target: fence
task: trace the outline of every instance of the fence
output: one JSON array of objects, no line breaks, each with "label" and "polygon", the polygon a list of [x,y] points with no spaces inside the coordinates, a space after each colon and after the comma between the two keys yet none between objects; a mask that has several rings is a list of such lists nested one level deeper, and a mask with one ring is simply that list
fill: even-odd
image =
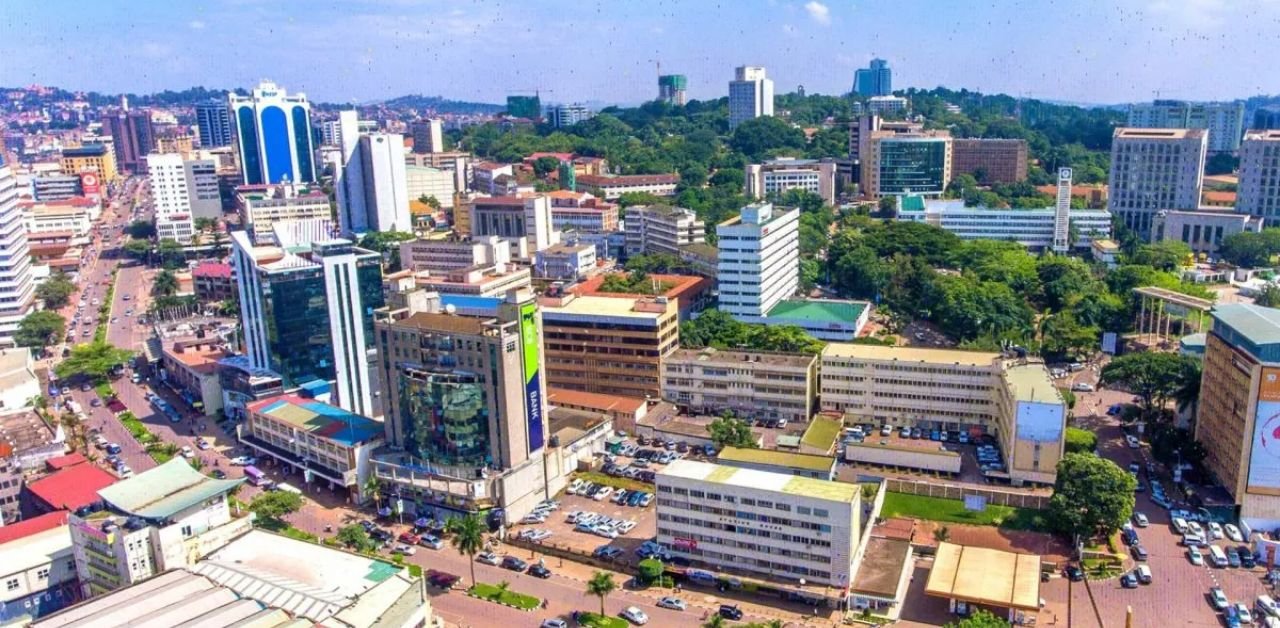
[{"label": "fence", "polygon": [[893,479],[885,479],[888,492],[894,492],[962,501],[966,495],[979,495],[985,497],[989,504],[1032,509],[1046,509],[1049,504],[1050,496],[972,486],[967,486],[915,480]]}]

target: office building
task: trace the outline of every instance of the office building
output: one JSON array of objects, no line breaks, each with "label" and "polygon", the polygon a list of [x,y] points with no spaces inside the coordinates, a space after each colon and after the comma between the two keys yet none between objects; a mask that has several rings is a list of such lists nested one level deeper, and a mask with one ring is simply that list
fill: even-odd
[{"label": "office building", "polygon": [[226,99],[216,99],[195,105],[196,122],[198,129],[200,146],[206,149],[232,145],[234,136],[232,130],[230,106]]},{"label": "office building", "polygon": [[346,193],[339,196],[339,220],[344,234],[361,234],[372,231],[412,231],[412,221],[409,214],[409,194],[402,136],[395,134],[368,134],[359,136],[358,153],[361,164],[357,174],[353,173],[349,162],[344,182]]},{"label": "office building", "polygon": [[171,131],[170,133],[156,136],[153,149],[153,153],[177,153],[181,155],[185,158],[189,158],[195,154],[194,136],[188,135],[181,135]]},{"label": "office building", "polygon": [[507,108],[506,114],[515,118],[522,118],[530,120],[539,120],[542,113],[542,108],[540,98],[537,94],[530,96],[521,96],[519,95],[507,96],[506,100]]},{"label": "office building", "polygon": [[574,242],[557,244],[536,253],[534,271],[538,278],[565,281],[577,281],[594,272],[596,268],[596,250],[593,245]]},{"label": "office building", "polygon": [[232,263],[238,282],[245,351],[254,369],[267,369],[280,375],[289,390],[316,381],[336,381],[337,405],[363,416],[380,416],[380,402],[374,398],[375,387],[370,374],[373,311],[383,305],[381,285],[381,255],[352,246],[347,240],[279,241],[277,246],[255,246],[244,231],[232,232]]},{"label": "office building", "polygon": [[483,161],[472,165],[471,189],[478,193],[492,195],[498,194],[498,180],[503,177],[514,178],[514,164],[502,164],[491,162]]},{"label": "office building", "polygon": [[651,206],[640,205],[627,208],[625,226],[626,256],[657,254],[678,255],[682,247],[690,244],[705,243],[705,225],[692,210],[682,208],[657,205]]},{"label": "office building", "polygon": [[32,311],[34,303],[34,286],[31,263],[23,214],[18,202],[18,185],[12,170],[5,162],[4,157],[0,155],[0,278],[5,279],[0,284],[0,347],[10,347],[14,345],[13,334],[17,331],[20,321]]},{"label": "office building", "polygon": [[403,271],[386,277],[387,283],[410,285],[429,292],[434,292],[444,295],[473,296],[491,298],[499,298],[514,290],[530,288],[532,279],[532,273],[530,267],[511,264],[498,264],[482,263],[469,267],[434,273],[427,271]]},{"label": "office building", "polygon": [[497,236],[484,236],[467,239],[418,239],[402,242],[400,246],[400,258],[402,267],[407,270],[415,271],[426,271],[433,274],[442,274],[479,265],[502,265],[511,263],[511,245]]},{"label": "office building", "polygon": [[0,527],[0,581],[6,584],[0,591],[0,626],[24,626],[74,603],[81,598],[77,583],[70,530],[67,524],[68,513],[56,512]]},{"label": "office building", "polygon": [[947,131],[899,132],[895,130],[872,131],[867,140],[867,151],[862,157],[863,169],[862,186],[866,197],[876,199],[892,195],[916,194],[933,197],[941,196],[952,178],[952,139]]},{"label": "office building", "polygon": [[1280,176],[1276,176],[1280,169],[1280,130],[1266,130],[1262,131],[1248,131],[1240,147],[1240,165],[1235,210],[1241,213],[1273,219],[1280,217]]},{"label": "office building", "polygon": [[103,117],[103,130],[111,136],[117,164],[123,171],[140,174],[146,171],[145,159],[155,148],[155,134],[149,109],[133,110],[124,109],[109,113]]},{"label": "office building", "polygon": [[455,196],[460,190],[457,186],[457,178],[454,172],[430,167],[405,166],[405,187],[406,197],[411,206],[411,214],[413,203],[424,197],[436,199],[442,209],[453,209]]},{"label": "office building", "polygon": [[[454,177],[453,188],[460,193],[465,193],[471,186],[473,179],[473,174],[471,165],[472,157],[470,153],[459,151],[448,151],[436,153],[420,153],[412,152],[405,155],[406,167],[433,168],[450,173]],[[446,203],[446,199],[440,198],[442,205]],[[449,199],[448,204],[452,205],[454,199]]]},{"label": "office building", "polygon": [[1203,129],[1207,131],[1207,149],[1210,153],[1238,151],[1240,147],[1241,139],[1245,131],[1244,118],[1245,106],[1243,102],[1220,102],[1198,103],[1175,100],[1155,100],[1152,104],[1130,104],[1127,126],[1131,128],[1162,129]]},{"label": "office building", "polygon": [[370,476],[372,452],[383,444],[385,436],[382,423],[322,402],[293,395],[282,395],[252,402],[246,406],[246,420],[240,431],[240,441],[254,450],[259,457],[272,459],[302,473],[308,483],[326,484],[330,490],[342,489],[364,502],[371,496],[363,495],[363,487]]},{"label": "office building", "polygon": [[564,232],[570,231],[599,233],[619,231],[619,214],[617,205],[603,201],[586,192],[576,192],[562,189],[545,194],[551,201],[552,228]]},{"label": "office building", "polygon": [[1147,128],[1118,128],[1114,131],[1109,179],[1108,209],[1143,238],[1149,238],[1155,214],[1161,210],[1197,210],[1200,203],[1207,147],[1207,135],[1204,129]]},{"label": "office building", "polygon": [[1275,453],[1278,442],[1272,437],[1280,422],[1280,310],[1242,303],[1216,305],[1211,313],[1213,323],[1205,342],[1201,388],[1194,438],[1206,448],[1204,466],[1225,490],[1238,510],[1239,519],[1254,529],[1270,529],[1280,525],[1280,464]]},{"label": "office building", "polygon": [[689,460],[676,460],[657,473],[657,542],[673,555],[691,561],[694,565],[771,582],[783,582],[800,593],[810,593],[803,586],[810,583],[817,590],[834,588],[842,592],[853,578],[852,567],[861,537],[861,491],[859,485]]},{"label": "office building", "polygon": [[110,147],[103,144],[86,144],[78,147],[64,148],[61,152],[61,170],[64,175],[80,176],[84,173],[95,173],[101,182],[106,183],[114,182],[119,176],[114,155]]},{"label": "office building", "polygon": [[1156,213],[1152,224],[1151,242],[1178,241],[1187,244],[1195,254],[1202,253],[1215,258],[1224,239],[1233,235],[1244,232],[1261,233],[1265,221],[1264,217],[1238,213],[1228,208],[1202,208],[1195,211],[1162,210]]},{"label": "office building", "polygon": [[31,178],[32,189],[35,200],[40,201],[56,201],[65,200],[85,194],[82,183],[82,175],[47,174]]},{"label": "office building", "polygon": [[548,107],[547,112],[547,122],[557,128],[569,127],[594,117],[595,112],[583,104],[575,103],[573,104],[561,104]]},{"label": "office building", "polygon": [[873,96],[868,99],[866,105],[866,111],[872,115],[883,116],[887,114],[897,116],[904,114],[909,110],[910,105],[910,101],[904,97],[886,95],[884,96]]},{"label": "office building", "polygon": [[61,233],[68,233],[74,238],[83,239],[87,237],[100,211],[100,207],[97,202],[83,197],[74,197],[63,201],[47,202],[24,201],[19,203],[22,212],[23,222],[28,236]]},{"label": "office building", "polygon": [[886,60],[880,59],[873,59],[867,68],[855,70],[855,78],[852,91],[859,96],[867,97],[886,96],[892,94],[892,72]]},{"label": "office building", "polygon": [[244,184],[254,184],[292,182],[314,182],[316,178],[313,160],[314,148],[311,137],[310,106],[305,95],[300,93],[289,95],[286,90],[270,82],[264,81],[254,88],[249,96],[228,95]]},{"label": "office building", "polygon": [[673,196],[679,181],[679,174],[633,175],[600,175],[582,174],[576,176],[576,189],[590,192],[596,196],[608,200],[616,200],[623,194],[631,192],[651,194],[657,196]]},{"label": "office building", "polygon": [[798,189],[820,196],[826,204],[834,205],[836,201],[836,165],[834,161],[825,160],[786,158],[777,158],[758,164],[748,165],[746,171],[746,196],[758,200],[772,200],[783,195],[787,190]]},{"label": "office building", "polygon": [[1025,180],[1027,176],[1028,146],[1026,140],[1018,139],[957,138],[952,140],[952,176],[967,174],[974,176],[981,185],[1010,184]]},{"label": "office building", "polygon": [[684,106],[687,102],[687,76],[679,74],[672,75],[663,75],[659,76],[658,81],[659,91],[658,96],[658,100],[677,106]]},{"label": "office building", "polygon": [[190,213],[196,218],[220,219],[222,215],[222,201],[219,184],[216,161],[207,154],[198,158],[186,158],[183,162],[184,175],[186,180]]},{"label": "office building", "polygon": [[1252,130],[1280,130],[1280,107],[1272,106],[1259,107],[1254,113],[1253,123],[1247,127]]},{"label": "office building", "polygon": [[561,389],[644,398],[661,398],[664,360],[678,349],[679,310],[675,301],[666,297],[639,298],[565,295],[540,298],[546,353],[547,386]]},{"label": "office building", "polygon": [[191,192],[188,187],[188,182],[182,156],[177,154],[164,154],[154,153],[146,156],[145,165],[156,217],[164,217],[191,213]]},{"label": "office building", "polygon": [[317,186],[289,184],[240,186],[235,189],[236,204],[240,218],[240,225],[253,234],[255,243],[271,236],[274,224],[282,222],[326,220],[332,218],[328,196]]},{"label": "office building", "polygon": [[744,206],[739,216],[717,225],[719,310],[745,322],[760,322],[778,303],[794,294],[799,288],[799,262],[798,239],[799,209],[776,212],[771,202]]},{"label": "office building", "polygon": [[208,553],[252,528],[249,517],[232,518],[227,497],[244,479],[214,479],[197,472],[183,457],[176,457],[168,462],[97,491],[102,508],[72,514],[69,519],[77,575],[85,598],[100,595],[146,580],[171,569],[189,566]]},{"label": "office building", "polygon": [[1007,463],[1006,468],[987,476],[1019,483],[1052,484],[1062,452],[1067,408],[1043,364],[1021,364],[1005,360],[999,353],[830,343],[823,350],[820,368],[822,410],[843,413],[846,422],[875,425],[964,432],[975,438],[986,433],[994,437]]},{"label": "office building", "polygon": [[664,365],[662,388],[664,399],[694,414],[718,415],[727,409],[739,416],[805,422],[815,413],[818,383],[818,358],[814,355],[773,352],[706,349],[680,349],[669,356]]},{"label": "office building", "polygon": [[730,131],[746,120],[764,116],[772,116],[774,111],[774,88],[773,81],[766,77],[766,71],[764,67],[740,66],[735,69],[735,79],[729,83],[729,95],[728,102]]},{"label": "office building", "polygon": [[222,393],[217,372],[219,361],[229,356],[223,346],[224,340],[217,337],[195,338],[189,337],[162,340],[160,365],[163,381],[174,390],[194,409],[206,416],[218,416],[222,409]]},{"label": "office building", "polygon": [[191,272],[195,297],[200,303],[209,303],[235,299],[237,295],[231,267],[229,263],[212,260],[203,260],[194,267]]},{"label": "office building", "polygon": [[157,216],[155,220],[156,236],[158,240],[171,240],[184,245],[191,244],[194,240],[195,236],[194,219],[192,215],[187,213],[177,213],[163,216]]},{"label": "office building", "polygon": [[526,239],[529,256],[560,242],[562,234],[553,227],[550,199],[543,195],[525,197],[515,196],[480,197],[473,200],[470,215],[470,234],[474,237],[496,236],[509,240]]},{"label": "office building", "polygon": [[431,154],[445,152],[448,148],[445,144],[442,125],[442,121],[438,119],[422,119],[410,123],[410,136],[413,141],[413,152],[420,154]]}]

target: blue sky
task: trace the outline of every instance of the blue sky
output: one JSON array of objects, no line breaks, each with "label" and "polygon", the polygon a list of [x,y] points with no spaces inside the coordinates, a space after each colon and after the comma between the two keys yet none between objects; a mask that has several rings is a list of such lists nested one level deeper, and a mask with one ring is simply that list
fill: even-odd
[{"label": "blue sky", "polygon": [[471,0],[163,0],[7,2],[0,16],[0,41],[5,42],[0,85],[47,84],[73,89],[144,92],[170,88],[251,86],[264,77],[324,101],[368,101],[410,93],[499,102],[509,93],[539,89],[545,102],[639,102],[656,96],[656,60],[664,73],[686,73],[693,99],[723,96],[735,65],[765,65],[780,94],[803,84],[808,91],[832,94],[849,91],[854,70],[875,55],[890,60],[896,88],[944,86],[1056,100],[1114,103],[1162,97],[1209,99],[1280,93],[1280,0],[1070,0],[965,2],[961,0],[527,0],[511,2]]}]

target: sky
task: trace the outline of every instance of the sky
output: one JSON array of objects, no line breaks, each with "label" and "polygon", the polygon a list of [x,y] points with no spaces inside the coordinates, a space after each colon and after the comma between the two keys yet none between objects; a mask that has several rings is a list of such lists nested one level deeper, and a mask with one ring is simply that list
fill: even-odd
[{"label": "sky", "polygon": [[37,2],[6,2],[0,13],[0,86],[40,84],[75,90],[140,93],[201,85],[212,88],[251,87],[264,78],[321,102],[369,102],[411,93],[499,103],[509,94],[539,91],[544,102],[636,103],[655,98],[657,72],[686,74],[691,98],[722,98],[736,65],[764,65],[779,94],[803,85],[809,93],[840,94],[851,90],[854,71],[876,56],[889,61],[895,89],[942,86],[1041,99],[1088,103],[1123,103],[1159,97],[1210,100],[1280,93],[1280,0],[988,0],[980,3],[963,0],[326,0],[41,0]]}]

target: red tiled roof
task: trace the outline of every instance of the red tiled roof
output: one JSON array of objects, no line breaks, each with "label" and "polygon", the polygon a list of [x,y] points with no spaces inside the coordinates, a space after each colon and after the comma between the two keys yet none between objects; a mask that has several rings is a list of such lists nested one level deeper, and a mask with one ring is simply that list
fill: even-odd
[{"label": "red tiled roof", "polygon": [[116,482],[116,477],[94,465],[82,464],[59,471],[27,485],[26,490],[54,509],[75,510],[99,501],[98,491]]},{"label": "red tiled roof", "polygon": [[50,470],[55,471],[75,466],[87,462],[86,458],[78,452],[73,453],[48,459],[45,464]]},{"label": "red tiled roof", "polygon": [[59,510],[15,523],[0,526],[0,544],[3,544],[40,533],[67,524],[69,512],[63,510]]},{"label": "red tiled roof", "polygon": [[192,274],[195,277],[212,277],[228,279],[232,276],[232,269],[229,263],[210,261],[203,261],[193,269]]},{"label": "red tiled roof", "polygon": [[623,396],[577,391],[555,388],[547,388],[547,400],[550,405],[565,404],[583,408],[589,408],[603,412],[621,411],[634,414],[647,404],[644,399]]},{"label": "red tiled roof", "polygon": [[576,182],[580,185],[595,186],[600,187],[663,184],[675,184],[679,182],[679,176],[675,174],[633,175],[584,175],[576,176]]}]

